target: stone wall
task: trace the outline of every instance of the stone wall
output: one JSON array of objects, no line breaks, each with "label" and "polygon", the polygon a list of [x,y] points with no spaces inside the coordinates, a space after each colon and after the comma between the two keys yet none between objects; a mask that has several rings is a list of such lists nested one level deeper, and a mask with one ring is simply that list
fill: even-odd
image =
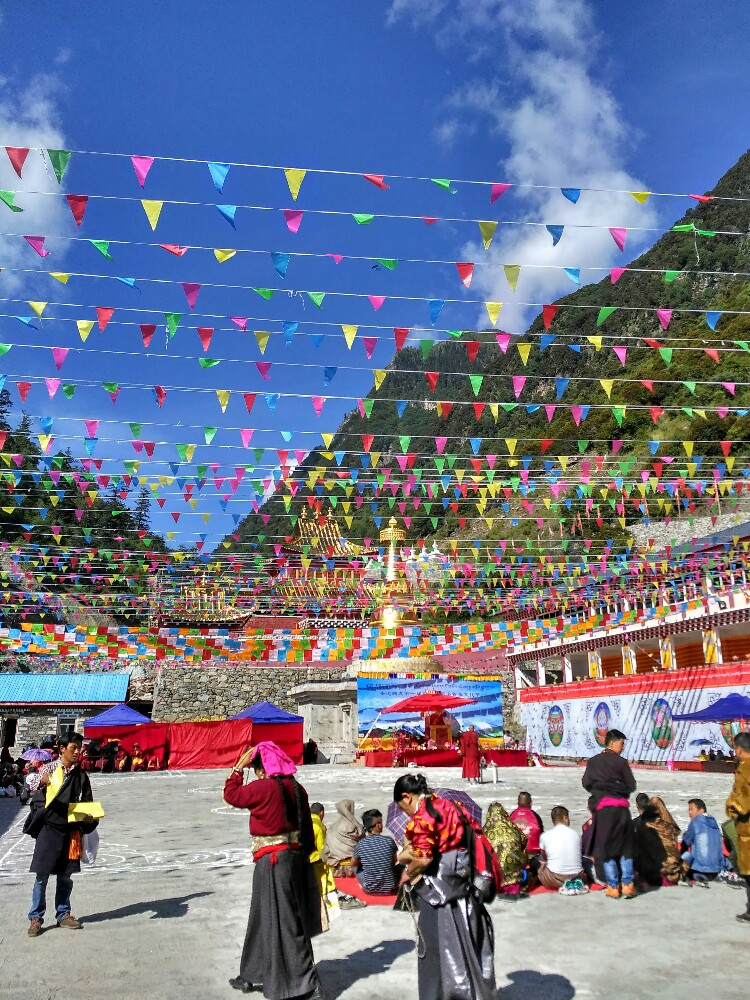
[{"label": "stone wall", "polygon": [[2,719],[17,718],[17,725],[15,747],[20,750],[32,743],[39,746],[44,739],[51,736],[55,737],[59,735],[59,718],[76,718],[75,730],[83,736],[85,720],[103,711],[103,706],[83,707],[78,706],[67,709],[56,706],[39,706],[31,710],[20,708],[15,710],[8,705],[1,710]]},{"label": "stone wall", "polygon": [[176,666],[164,664],[158,673],[154,692],[153,721],[175,722],[205,719],[225,719],[260,701],[267,700],[291,712],[297,713],[297,700],[288,693],[292,688],[311,680],[327,680],[343,678],[344,672],[341,668],[328,670],[320,667],[282,667],[233,665],[208,667]]}]

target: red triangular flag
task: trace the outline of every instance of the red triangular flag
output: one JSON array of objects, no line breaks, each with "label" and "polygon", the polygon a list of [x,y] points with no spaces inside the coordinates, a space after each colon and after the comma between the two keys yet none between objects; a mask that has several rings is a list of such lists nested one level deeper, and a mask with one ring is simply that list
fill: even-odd
[{"label": "red triangular flag", "polygon": [[140,328],[145,349],[148,348],[152,338],[156,330],[156,324],[140,324]]},{"label": "red triangular flag", "polygon": [[557,305],[543,305],[542,316],[543,314],[543,321],[545,329],[549,329],[550,326],[559,308]]},{"label": "red triangular flag", "polygon": [[410,332],[410,328],[394,328],[394,331],[396,347],[397,352],[401,350]]},{"label": "red triangular flag", "polygon": [[485,407],[485,403],[476,401],[472,404],[474,411],[476,421],[479,421],[481,418]]},{"label": "red triangular flag", "polygon": [[82,223],[88,200],[88,196],[82,195],[76,195],[68,194],[66,198],[77,226],[80,227]]},{"label": "red triangular flag", "polygon": [[99,330],[103,331],[110,320],[115,310],[113,307],[101,307],[97,306],[96,308]]},{"label": "red triangular flag", "polygon": [[183,256],[187,251],[189,247],[183,247],[179,245],[165,244],[160,244],[161,248],[179,257]]},{"label": "red triangular flag", "polygon": [[731,441],[721,441],[720,443],[721,449],[725,457],[728,457],[730,449],[731,449],[732,443]]},{"label": "red triangular flag", "polygon": [[363,177],[371,183],[382,190],[388,190],[390,186],[384,182],[384,175],[379,175],[364,173]]},{"label": "red triangular flag", "polygon": [[16,383],[20,398],[22,402],[25,402],[31,387],[32,383],[30,382],[23,381]]},{"label": "red triangular flag", "polygon": [[256,393],[244,393],[243,396],[248,413],[251,412],[256,399]]},{"label": "red triangular flag", "polygon": [[545,454],[551,445],[554,443],[554,439],[543,439],[541,442],[541,454]]},{"label": "red triangular flag", "polygon": [[654,382],[651,380],[641,380],[641,384],[643,384],[647,388],[649,392],[653,392]]},{"label": "red triangular flag", "polygon": [[197,328],[197,332],[201,341],[203,347],[204,353],[207,352],[211,342],[214,330],[211,328]]},{"label": "red triangular flag", "polygon": [[463,284],[466,288],[470,288],[474,270],[474,264],[469,262],[457,262],[456,267]]},{"label": "red triangular flag", "polygon": [[478,350],[480,346],[480,341],[466,341],[465,344],[470,362],[474,362],[477,356]]},{"label": "red triangular flag", "polygon": [[439,372],[430,371],[432,372],[426,372],[424,373],[433,394],[435,391],[439,375]]},{"label": "red triangular flag", "polygon": [[154,386],[154,390],[159,407],[161,407],[166,397],[166,391],[163,387],[156,385],[158,386]]},{"label": "red triangular flag", "polygon": [[7,154],[12,165],[19,178],[22,178],[22,169],[29,153],[29,148],[15,147],[5,147]]}]

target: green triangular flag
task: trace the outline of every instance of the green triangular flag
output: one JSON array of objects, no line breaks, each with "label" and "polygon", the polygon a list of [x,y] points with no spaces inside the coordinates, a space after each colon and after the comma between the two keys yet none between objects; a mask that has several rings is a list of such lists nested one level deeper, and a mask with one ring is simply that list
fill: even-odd
[{"label": "green triangular flag", "polygon": [[257,288],[253,287],[252,290],[260,296],[267,301],[270,301],[275,293],[275,289],[263,288]]},{"label": "green triangular flag", "polygon": [[664,274],[664,279],[665,283],[672,283],[680,276],[681,272],[680,270],[667,270]]},{"label": "green triangular flag", "polygon": [[101,240],[89,240],[90,244],[100,252],[105,259],[112,261],[114,261],[109,251],[109,241]]},{"label": "green triangular flag", "polygon": [[215,427],[204,427],[204,432],[205,442],[207,445],[211,443],[216,433],[218,428],[214,426]]},{"label": "green triangular flag", "polygon": [[142,423],[131,423],[129,424],[133,438],[139,438],[141,434],[142,428]]},{"label": "green triangular flag", "polygon": [[432,183],[445,190],[452,194],[457,193],[455,189],[452,189],[451,185],[452,183],[450,179],[438,178],[431,178]]},{"label": "green triangular flag", "polygon": [[460,339],[463,334],[463,330],[445,330],[446,334],[455,339]]},{"label": "green triangular flag", "polygon": [[178,452],[180,458],[184,463],[186,460],[188,444],[175,444],[176,448]]},{"label": "green triangular flag", "polygon": [[169,335],[169,339],[173,338],[177,330],[182,314],[174,312],[170,312],[168,313],[164,313],[166,323]]},{"label": "green triangular flag", "polygon": [[75,385],[68,384],[63,386],[63,392],[66,398],[70,400],[75,395],[76,387]]},{"label": "green triangular flag", "polygon": [[691,223],[687,224],[679,224],[672,227],[672,232],[691,232],[695,231],[695,226]]},{"label": "green triangular flag", "polygon": [[369,214],[353,213],[353,217],[355,221],[358,225],[363,225],[371,223],[374,219],[375,215]]},{"label": "green triangular flag", "polygon": [[322,292],[307,292],[308,296],[315,305],[320,309],[322,305],[326,293]]},{"label": "green triangular flag", "polygon": [[598,314],[596,322],[597,327],[601,326],[607,318],[613,314],[616,310],[616,307],[610,306],[612,307],[601,307]]},{"label": "green triangular flag", "polygon": [[500,404],[502,409],[506,412],[510,412],[516,408],[518,404],[516,403],[504,403]]},{"label": "green triangular flag", "polygon": [[578,439],[578,445],[579,453],[583,453],[588,446],[590,440]]},{"label": "green triangular flag", "polygon": [[420,347],[422,355],[424,360],[427,360],[430,352],[434,344],[434,340],[430,339],[421,339],[420,342]]},{"label": "green triangular flag", "polygon": [[410,444],[411,438],[410,436],[399,436],[399,440],[402,452],[403,453],[407,452]]},{"label": "green triangular flag", "polygon": [[23,212],[23,209],[19,206],[15,205],[14,202],[16,192],[7,190],[0,190],[0,200],[4,202],[13,212],[18,213]]},{"label": "green triangular flag", "polygon": [[0,356],[4,356],[11,348],[12,345],[8,344],[0,344]]},{"label": "green triangular flag", "polygon": [[119,388],[119,384],[116,382],[101,382],[102,386],[106,391],[110,393],[117,392]]},{"label": "green triangular flag", "polygon": [[625,407],[621,406],[616,406],[612,408],[612,412],[617,422],[618,426],[622,426],[623,419],[625,414]]},{"label": "green triangular flag", "polygon": [[693,416],[693,409],[690,407],[681,407],[681,408],[691,419]]},{"label": "green triangular flag", "polygon": [[202,368],[206,369],[214,367],[221,363],[220,359],[204,358],[199,358],[199,363]]},{"label": "green triangular flag", "polygon": [[378,258],[377,261],[389,270],[393,270],[397,267],[398,263],[398,259],[390,259]]},{"label": "green triangular flag", "polygon": [[478,374],[469,374],[469,378],[475,397],[478,396],[480,390],[482,385],[483,380],[483,376]]},{"label": "green triangular flag", "polygon": [[363,400],[363,407],[365,411],[366,417],[369,419],[371,416],[375,400],[372,398],[367,398]]},{"label": "green triangular flag", "polygon": [[715,231],[700,229],[696,229],[696,234],[706,237],[713,237],[717,235],[717,232]]},{"label": "green triangular flag", "polygon": [[694,381],[683,381],[683,385],[688,389],[690,393],[694,395],[697,383]]},{"label": "green triangular flag", "polygon": [[733,341],[734,344],[739,347],[746,352],[750,352],[750,343],[743,341]]},{"label": "green triangular flag", "polygon": [[[253,449],[255,464],[259,464],[263,457],[265,449],[261,448],[255,448]],[[260,486],[257,487],[258,491],[260,491]]]},{"label": "green triangular flag", "polygon": [[71,156],[71,152],[66,150],[47,149],[47,153],[59,184],[61,183],[67,169]]},{"label": "green triangular flag", "polygon": [[671,362],[673,353],[673,348],[659,348],[659,352],[666,365],[669,366]]}]

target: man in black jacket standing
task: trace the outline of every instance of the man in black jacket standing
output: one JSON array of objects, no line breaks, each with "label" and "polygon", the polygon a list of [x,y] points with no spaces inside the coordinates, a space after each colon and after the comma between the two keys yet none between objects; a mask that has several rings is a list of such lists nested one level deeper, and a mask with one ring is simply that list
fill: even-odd
[{"label": "man in black jacket standing", "polygon": [[590,759],[582,779],[583,787],[591,794],[593,811],[592,856],[602,863],[607,882],[606,895],[611,898],[631,898],[635,896],[633,856],[633,828],[629,805],[629,797],[636,789],[636,782],[629,765],[622,755],[626,737],[621,731],[613,729],[606,733],[604,751]]},{"label": "man in black jacket standing", "polygon": [[33,793],[45,791],[45,800],[39,818],[29,831],[36,839],[30,870],[36,874],[29,917],[28,936],[35,937],[41,933],[46,904],[46,890],[49,876],[54,873],[57,877],[55,900],[57,926],[69,929],[80,929],[83,925],[72,915],[70,901],[73,885],[71,875],[80,871],[81,834],[93,832],[99,822],[86,815],[83,822],[68,822],[69,807],[76,802],[91,802],[93,798],[89,777],[80,768],[78,760],[83,741],[81,735],[73,733],[63,747],[59,758],[41,767],[35,775],[29,776],[27,783]]}]

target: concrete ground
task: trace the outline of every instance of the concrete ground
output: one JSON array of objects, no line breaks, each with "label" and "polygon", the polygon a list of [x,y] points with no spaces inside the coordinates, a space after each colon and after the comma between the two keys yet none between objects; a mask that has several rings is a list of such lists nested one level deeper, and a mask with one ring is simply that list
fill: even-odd
[{"label": "concrete ground", "polygon": [[[100,826],[102,844],[97,865],[75,878],[74,913],[86,923],[83,932],[50,929],[35,940],[26,936],[32,877],[28,872],[32,841],[20,832],[24,814],[15,801],[0,799],[0,998],[11,1000],[232,1000],[227,979],[237,973],[251,890],[251,867],[246,814],[222,804],[223,771],[196,771],[93,777],[94,793],[107,812]],[[490,907],[495,926],[498,1000],[569,1000],[575,998],[731,999],[745,997],[750,928],[733,919],[744,907],[744,892],[715,885],[708,890],[678,887],[657,891],[632,902],[606,900],[603,893],[567,898],[550,894],[513,903],[498,901]],[[346,912],[314,945],[327,1000],[407,1000],[416,996],[416,961],[412,917],[381,906]],[[553,805],[567,804],[577,827],[584,821],[586,796],[580,785],[580,767],[504,769],[499,785],[485,784],[471,793],[484,807],[496,797],[511,808],[520,789],[528,789],[545,821]],[[324,802],[331,822],[337,798],[354,798],[358,808],[379,807],[385,814],[397,771],[323,766],[302,768],[299,775],[311,798]],[[689,796],[700,795],[721,821],[730,777],[642,771],[637,774],[639,789],[662,795],[684,830]],[[461,780],[454,768],[427,771],[432,784],[460,786]]]}]

